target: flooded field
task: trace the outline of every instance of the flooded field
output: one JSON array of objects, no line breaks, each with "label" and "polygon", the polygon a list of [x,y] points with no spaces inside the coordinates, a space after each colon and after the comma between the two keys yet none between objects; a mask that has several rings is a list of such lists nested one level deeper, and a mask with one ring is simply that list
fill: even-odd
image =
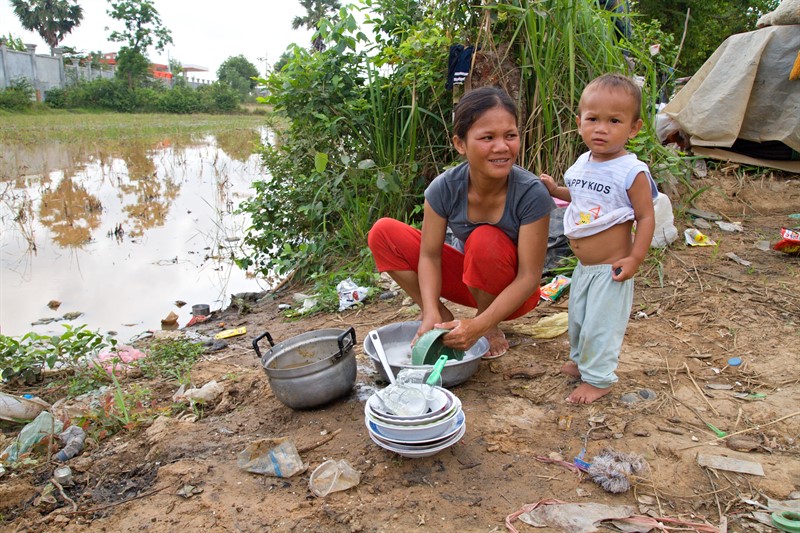
[{"label": "flooded field", "polygon": [[[127,133],[125,124],[117,124],[112,131],[93,117],[73,116],[60,126],[26,125],[18,136],[7,130],[0,138],[0,294],[0,333],[16,337],[29,331],[62,334],[66,325],[86,324],[91,331],[116,332],[122,342],[147,330],[161,328],[161,321],[174,311],[181,327],[189,321],[193,304],[208,304],[213,311],[228,304],[232,293],[265,290],[265,284],[232,264],[231,257],[239,248],[248,220],[234,212],[242,200],[251,194],[250,183],[265,178],[256,149],[266,130],[256,117],[230,117],[215,124],[185,127],[177,118],[173,128],[149,128],[136,120]],[[113,115],[99,121],[116,121]]]}]

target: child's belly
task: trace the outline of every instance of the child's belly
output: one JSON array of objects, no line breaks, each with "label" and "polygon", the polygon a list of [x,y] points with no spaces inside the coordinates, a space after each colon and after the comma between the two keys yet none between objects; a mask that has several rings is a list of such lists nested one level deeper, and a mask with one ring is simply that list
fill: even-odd
[{"label": "child's belly", "polygon": [[585,265],[608,264],[629,255],[632,247],[632,231],[633,221],[627,223],[619,224],[592,236],[570,240],[571,249],[578,259]]}]

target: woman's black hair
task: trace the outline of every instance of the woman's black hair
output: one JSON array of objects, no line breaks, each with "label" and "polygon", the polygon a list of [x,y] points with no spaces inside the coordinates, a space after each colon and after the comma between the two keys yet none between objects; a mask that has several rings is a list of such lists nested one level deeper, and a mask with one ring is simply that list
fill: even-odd
[{"label": "woman's black hair", "polygon": [[461,139],[465,139],[470,128],[485,112],[496,107],[502,107],[514,116],[515,122],[518,122],[517,107],[507,92],[500,88],[487,86],[472,90],[462,97],[455,108],[454,115],[453,134]]}]

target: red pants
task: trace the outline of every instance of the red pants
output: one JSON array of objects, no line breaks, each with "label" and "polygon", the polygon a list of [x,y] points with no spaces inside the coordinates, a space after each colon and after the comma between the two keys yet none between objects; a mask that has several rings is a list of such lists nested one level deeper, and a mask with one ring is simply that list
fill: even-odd
[{"label": "red pants", "polygon": [[[443,245],[441,262],[442,276],[442,297],[458,304],[477,309],[477,303],[470,292],[469,287],[497,296],[514,280],[517,274],[517,248],[508,236],[500,230],[490,225],[482,225],[475,229],[466,241],[464,254],[447,244]],[[418,271],[422,232],[399,221],[389,218],[382,218],[375,223],[368,234],[368,243],[379,271]],[[506,320],[522,316],[537,306],[541,295],[538,289],[513,313]]]}]

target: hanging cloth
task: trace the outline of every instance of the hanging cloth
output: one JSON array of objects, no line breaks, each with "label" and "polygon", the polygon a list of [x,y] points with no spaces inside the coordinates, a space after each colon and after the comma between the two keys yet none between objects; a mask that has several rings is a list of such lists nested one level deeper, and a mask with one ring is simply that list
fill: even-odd
[{"label": "hanging cloth", "polygon": [[452,90],[455,85],[463,85],[470,71],[474,46],[465,47],[461,44],[451,45],[449,50],[448,69],[448,74],[446,84],[446,89]]}]

